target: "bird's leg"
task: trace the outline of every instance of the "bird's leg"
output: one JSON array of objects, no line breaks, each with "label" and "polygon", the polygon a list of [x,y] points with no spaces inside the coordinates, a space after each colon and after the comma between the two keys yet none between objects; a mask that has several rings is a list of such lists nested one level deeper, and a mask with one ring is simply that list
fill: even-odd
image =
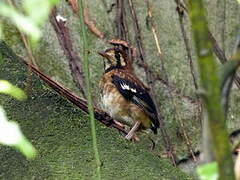
[{"label": "bird's leg", "polygon": [[125,137],[125,138],[129,140],[133,138],[131,137],[133,137],[135,132],[138,128],[140,126],[141,122],[137,121],[132,128]]},{"label": "bird's leg", "polygon": [[[113,121],[122,128],[125,129],[125,125],[115,120]],[[139,141],[140,140],[137,136],[133,134],[132,138],[129,138],[135,141]],[[125,135],[123,132],[119,131],[119,132],[121,135]]]}]

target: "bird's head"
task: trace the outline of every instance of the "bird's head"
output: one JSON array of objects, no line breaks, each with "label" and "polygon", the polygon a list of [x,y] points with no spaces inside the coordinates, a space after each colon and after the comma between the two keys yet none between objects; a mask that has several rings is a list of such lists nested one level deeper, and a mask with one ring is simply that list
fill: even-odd
[{"label": "bird's head", "polygon": [[108,71],[112,69],[122,68],[126,68],[127,66],[127,54],[123,51],[117,48],[110,48],[112,49],[107,49],[107,50],[103,52],[99,52],[100,55],[104,57],[104,67],[105,71]]}]

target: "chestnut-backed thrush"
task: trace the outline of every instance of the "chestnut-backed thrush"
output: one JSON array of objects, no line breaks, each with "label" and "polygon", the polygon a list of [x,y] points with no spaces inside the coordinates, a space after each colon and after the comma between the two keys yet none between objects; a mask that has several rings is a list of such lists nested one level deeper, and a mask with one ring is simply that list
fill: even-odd
[{"label": "chestnut-backed thrush", "polygon": [[99,52],[100,55],[104,57],[104,69],[105,71],[101,79],[100,84],[101,94],[101,98],[104,110],[109,113],[111,117],[123,124],[131,127],[131,129],[125,137],[127,139],[132,139],[136,131],[149,128],[156,134],[159,127],[159,121],[158,116],[155,105],[149,93],[149,89],[138,79],[130,67],[130,63],[129,58],[125,52],[117,48],[111,48],[103,52]]}]

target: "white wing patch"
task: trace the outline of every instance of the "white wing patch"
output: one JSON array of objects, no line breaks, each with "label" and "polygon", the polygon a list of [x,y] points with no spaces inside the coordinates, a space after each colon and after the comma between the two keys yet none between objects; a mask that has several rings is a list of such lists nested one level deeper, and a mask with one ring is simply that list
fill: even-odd
[{"label": "white wing patch", "polygon": [[121,84],[121,88],[125,90],[129,90],[135,93],[137,92],[137,90],[133,88],[132,89],[129,85],[125,84]]}]

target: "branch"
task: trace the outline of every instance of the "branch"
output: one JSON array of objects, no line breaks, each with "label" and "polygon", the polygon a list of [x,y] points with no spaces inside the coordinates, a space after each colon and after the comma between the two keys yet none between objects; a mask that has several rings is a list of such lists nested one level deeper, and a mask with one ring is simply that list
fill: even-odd
[{"label": "branch", "polygon": [[61,47],[67,57],[69,61],[69,66],[74,80],[76,84],[83,96],[83,97],[87,97],[85,95],[84,89],[85,85],[84,76],[81,64],[79,63],[81,62],[80,58],[77,53],[73,50],[73,42],[72,42],[68,28],[65,26],[65,22],[60,15],[57,15],[57,10],[58,9],[54,8],[50,17],[50,21],[56,33]]},{"label": "branch", "polygon": [[76,0],[66,0],[71,7],[72,11],[76,14],[78,14],[79,10],[78,1]]},{"label": "branch", "polygon": [[[196,77],[193,64],[193,60],[191,52],[190,44],[189,39],[187,36],[186,28],[185,30],[183,19],[184,21],[184,16],[187,12],[187,10],[183,2],[180,2],[180,0],[175,0],[176,5],[177,3],[177,7],[176,9],[178,13],[180,27],[184,42],[186,51],[187,52],[188,60],[190,68],[191,75],[193,80],[193,85],[194,83],[195,90],[198,90],[198,86]],[[183,134],[185,134],[184,137],[185,137],[188,148],[192,156],[194,161],[196,162],[197,161],[192,147],[191,146],[188,139],[189,139],[188,135],[183,128]],[[202,125],[201,118],[201,114],[200,116],[201,110],[200,106],[198,103],[198,119],[200,123],[200,125]],[[197,94],[198,102],[199,102],[199,98]]]},{"label": "branch", "polygon": [[116,22],[117,33],[117,37],[118,39],[127,40],[127,35],[126,31],[127,32],[125,12],[124,3],[126,1],[120,0],[116,0],[117,10],[115,24]]},{"label": "branch", "polygon": [[189,64],[194,85],[194,86],[197,91],[198,87],[198,86],[193,65],[193,59],[191,53],[191,49],[189,39],[187,36],[187,33],[183,22],[184,16],[187,12],[187,10],[183,3],[179,0],[175,0],[175,1],[177,5],[177,9],[176,9],[178,13],[180,26],[183,37],[183,38],[185,45],[186,50],[189,62]]},{"label": "branch", "polygon": [[143,62],[145,58],[145,53],[143,47],[141,32],[141,31],[138,20],[134,5],[132,1],[133,0],[128,0],[132,16],[132,18],[134,26],[135,37],[139,51],[140,57],[140,58]]},{"label": "branch", "polygon": [[[56,92],[60,95],[66,98],[71,102],[78,107],[83,111],[88,114],[89,113],[87,104],[86,100],[82,99],[69,90],[65,88],[60,84],[53,80],[51,78],[44,74],[40,71],[34,66],[29,64],[29,63],[24,60],[23,62],[31,68],[32,72],[42,79],[44,82]],[[107,113],[100,109],[96,107],[94,107],[94,115],[96,119],[105,125],[109,127],[113,127],[117,129],[122,132],[122,133],[127,134],[127,131],[117,124],[114,121]]]},{"label": "branch", "polygon": [[213,50],[213,46],[208,37],[209,32],[207,19],[205,15],[205,9],[202,0],[196,1],[189,1],[190,12],[190,16],[195,43],[196,48],[198,57],[198,64],[200,73],[201,85],[205,93],[201,95],[207,115],[206,121],[204,122],[208,125],[205,129],[207,133],[208,130],[214,146],[210,149],[214,154],[214,156],[218,164],[219,179],[234,179],[233,164],[230,145],[228,137],[228,133],[226,127],[225,120],[225,116],[223,108],[221,104],[221,99],[220,80],[218,75],[217,66],[216,62],[214,61]]},{"label": "branch", "polygon": [[85,8],[84,11],[84,22],[87,26],[90,31],[96,36],[101,39],[104,39],[105,37],[104,33],[98,29],[95,22],[91,19],[89,9]]},{"label": "branch", "polygon": [[183,98],[193,104],[197,103],[196,100],[189,96],[182,94],[182,92],[178,89],[172,85],[166,80],[159,75],[158,73],[154,72],[147,67],[149,66],[145,64],[147,63],[137,62],[137,65],[140,67],[144,68],[145,71],[149,71],[148,72],[152,77],[153,81],[158,81],[165,86],[166,89],[171,92],[175,94],[173,95],[179,96],[177,97]]},{"label": "branch", "polygon": [[[213,49],[215,54],[218,58],[221,63],[224,64],[228,61],[226,55],[225,57],[225,52],[223,51],[219,45],[211,32],[209,30],[209,35],[210,39],[213,44]],[[240,78],[238,74],[235,74],[234,81],[237,87],[240,89]]]}]

